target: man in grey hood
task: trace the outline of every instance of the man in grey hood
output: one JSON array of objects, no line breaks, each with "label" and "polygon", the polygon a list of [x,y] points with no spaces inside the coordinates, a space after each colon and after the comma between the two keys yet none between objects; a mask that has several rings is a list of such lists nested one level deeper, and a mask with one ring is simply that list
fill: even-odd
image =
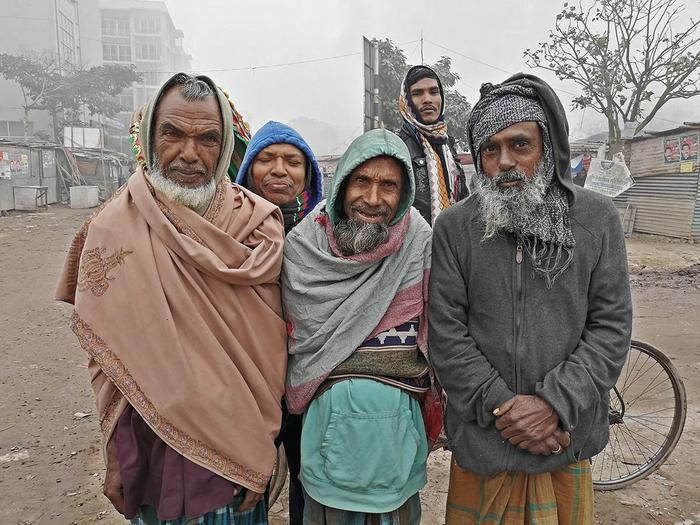
[{"label": "man in grey hood", "polygon": [[453,454],[446,524],[478,522],[486,518],[509,523],[592,523],[593,500],[589,459],[605,447],[608,437],[608,392],[617,380],[630,345],[632,313],[624,238],[619,217],[610,199],[573,185],[571,180],[568,129],[564,110],[554,91],[538,77],[519,73],[499,85],[485,84],[467,123],[476,171],[474,195],[441,213],[434,227],[429,313],[429,343],[434,371],[447,394],[446,429]]}]

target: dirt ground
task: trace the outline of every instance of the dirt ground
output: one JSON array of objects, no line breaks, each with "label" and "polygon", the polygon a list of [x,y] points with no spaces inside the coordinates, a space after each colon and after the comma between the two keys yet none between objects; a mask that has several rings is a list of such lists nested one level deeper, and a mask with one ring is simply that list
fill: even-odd
[{"label": "dirt ground", "polygon": [[[68,328],[69,306],[52,302],[54,288],[70,238],[90,211],[53,206],[47,211],[14,214],[0,218],[0,348],[3,354],[0,375],[0,525],[124,523],[101,493],[103,468],[97,423],[86,365],[86,357]],[[684,435],[667,463],[649,478],[623,490],[596,494],[596,521],[601,524],[700,524],[700,480],[698,454],[700,450],[700,277],[700,245],[656,237],[635,235],[628,242],[635,310],[634,337],[652,343],[668,354],[684,379],[688,398],[688,409]],[[424,505],[423,524],[444,524],[443,519],[449,468],[449,453],[441,451],[430,456],[430,484],[421,492]],[[272,524],[287,523],[283,497],[271,511]]]}]

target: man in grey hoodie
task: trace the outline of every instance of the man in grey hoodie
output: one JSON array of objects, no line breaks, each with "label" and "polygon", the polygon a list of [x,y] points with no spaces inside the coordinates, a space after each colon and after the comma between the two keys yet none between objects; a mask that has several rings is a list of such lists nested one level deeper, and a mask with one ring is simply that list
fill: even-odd
[{"label": "man in grey hoodie", "polygon": [[453,454],[446,524],[476,523],[487,518],[503,523],[592,523],[593,495],[589,459],[605,447],[608,437],[608,391],[615,384],[629,350],[632,314],[624,238],[618,215],[610,199],[573,185],[571,177],[567,122],[562,104],[550,87],[536,76],[517,74],[499,85],[485,84],[467,123],[476,170],[474,195],[441,213],[434,226],[433,250],[429,297],[429,343],[434,371],[447,394],[446,429]]}]

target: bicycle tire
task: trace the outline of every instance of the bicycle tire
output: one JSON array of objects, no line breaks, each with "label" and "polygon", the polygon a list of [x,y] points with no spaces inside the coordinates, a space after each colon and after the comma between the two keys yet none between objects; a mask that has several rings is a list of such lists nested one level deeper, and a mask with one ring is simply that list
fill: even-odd
[{"label": "bicycle tire", "polygon": [[284,449],[284,447],[281,443],[277,449],[276,459],[269,485],[268,507],[271,508],[278,499],[284,488],[288,475],[288,466]]},{"label": "bicycle tire", "polygon": [[[622,413],[617,421],[611,420],[611,438],[605,449],[592,459],[593,485],[596,490],[617,490],[628,486],[650,475],[666,461],[681,437],[685,423],[687,408],[686,392],[682,379],[668,357],[655,347],[647,343],[633,340],[625,367],[616,387],[620,393]],[[624,404],[625,394],[637,379],[630,380],[630,369],[634,369],[641,358],[645,360],[642,367],[651,360],[660,367],[661,371],[653,378],[649,385],[653,385],[662,372],[671,385],[664,390],[673,389],[673,407],[658,409],[658,404],[654,412],[635,415],[631,398],[628,406]],[[651,425],[662,425],[653,421],[659,418],[672,419],[662,443],[658,446],[652,439],[638,435],[625,426],[625,414],[629,421],[640,426],[646,434],[653,433],[661,434],[660,430]],[[630,446],[632,458],[626,460],[621,447],[630,445],[629,440],[632,440],[639,450],[640,455],[645,456],[643,448],[649,451],[643,462],[639,462]],[[611,459],[610,475],[605,479],[595,475],[603,473],[606,458]],[[617,464],[617,477],[613,476],[612,464]],[[655,415],[672,410],[672,415],[667,416]],[[637,377],[643,377],[655,364],[645,370]],[[611,391],[611,407],[615,406],[613,400],[614,391]],[[616,444],[621,455],[618,459],[615,449]],[[625,444],[620,445],[620,437],[624,438]],[[638,443],[637,438],[646,439]],[[645,394],[641,393],[635,400]]]}]

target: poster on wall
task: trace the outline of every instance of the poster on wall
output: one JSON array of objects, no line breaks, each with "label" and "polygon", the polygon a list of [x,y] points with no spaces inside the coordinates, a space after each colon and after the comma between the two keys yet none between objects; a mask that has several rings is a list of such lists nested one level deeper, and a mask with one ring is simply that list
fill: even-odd
[{"label": "poster on wall", "polygon": [[10,167],[10,163],[6,153],[0,150],[0,180],[4,179],[5,180],[11,180]]},{"label": "poster on wall", "polygon": [[665,163],[674,163],[680,161],[680,142],[678,138],[664,139],[664,157]]},{"label": "poster on wall", "polygon": [[680,143],[680,149],[681,147],[680,157],[682,161],[694,161],[698,160],[698,135],[688,135],[681,137]]}]

